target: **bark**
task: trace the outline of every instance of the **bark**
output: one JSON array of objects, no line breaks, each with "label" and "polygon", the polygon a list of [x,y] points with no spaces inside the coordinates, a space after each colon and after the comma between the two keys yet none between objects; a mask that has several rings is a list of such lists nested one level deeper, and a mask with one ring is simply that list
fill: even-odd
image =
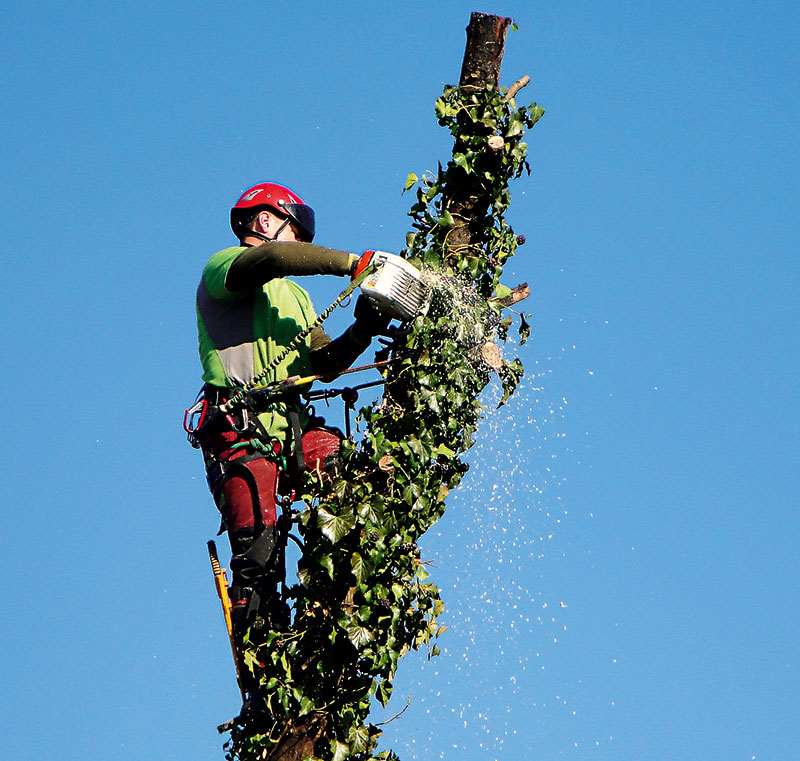
[{"label": "bark", "polygon": [[504,308],[509,307],[529,297],[530,295],[530,290],[527,283],[522,283],[511,290],[511,293],[502,298],[493,298],[492,300]]},{"label": "bark", "polygon": [[[481,90],[490,85],[499,86],[500,71],[507,32],[511,22],[510,18],[474,12],[471,16],[470,22],[466,30],[467,40],[459,84],[465,90]],[[485,234],[484,218],[491,199],[465,184],[463,188],[454,190],[450,198],[443,198],[443,207],[450,211],[455,223],[448,241],[448,249],[454,256],[466,255],[483,241]],[[464,148],[457,143],[453,152],[463,152]]]},{"label": "bark", "polygon": [[322,720],[315,721],[309,718],[298,720],[285,737],[273,750],[268,756],[269,761],[303,761],[303,759],[313,755],[314,745],[324,731],[326,722]]},{"label": "bark", "polygon": [[482,89],[489,83],[498,84],[506,36],[511,22],[510,18],[474,12],[466,29],[467,41],[459,83],[461,87],[474,87]]}]

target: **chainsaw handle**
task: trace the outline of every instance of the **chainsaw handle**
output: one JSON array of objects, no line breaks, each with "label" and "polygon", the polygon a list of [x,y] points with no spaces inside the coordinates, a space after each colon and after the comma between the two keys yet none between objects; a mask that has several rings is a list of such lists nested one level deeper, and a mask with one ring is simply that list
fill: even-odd
[{"label": "chainsaw handle", "polygon": [[362,253],[351,276],[351,280],[355,280],[370,264],[373,256],[376,252],[373,250],[369,250]]}]

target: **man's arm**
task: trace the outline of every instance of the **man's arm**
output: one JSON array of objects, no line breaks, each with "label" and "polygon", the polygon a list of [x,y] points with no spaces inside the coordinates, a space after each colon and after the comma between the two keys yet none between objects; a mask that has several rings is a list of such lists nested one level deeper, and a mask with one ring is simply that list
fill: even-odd
[{"label": "man's arm", "polygon": [[288,241],[270,241],[257,246],[251,247],[240,253],[229,267],[225,282],[226,289],[232,292],[241,292],[251,290],[273,279],[287,276],[328,275],[349,276],[358,262],[358,256],[345,251],[326,248],[309,243]]},{"label": "man's arm", "polygon": [[333,341],[320,326],[312,330],[309,357],[314,374],[334,376],[351,366],[357,357],[361,355],[369,346],[374,336],[383,333],[387,328],[391,318],[375,309],[362,294],[357,301],[354,313],[355,321],[343,334]]},{"label": "man's arm", "polygon": [[330,381],[342,371],[350,367],[358,357],[370,346],[371,336],[360,336],[353,324],[340,336],[333,341],[321,327],[315,328],[311,335],[311,348],[309,355],[312,371],[316,375],[331,376]]}]

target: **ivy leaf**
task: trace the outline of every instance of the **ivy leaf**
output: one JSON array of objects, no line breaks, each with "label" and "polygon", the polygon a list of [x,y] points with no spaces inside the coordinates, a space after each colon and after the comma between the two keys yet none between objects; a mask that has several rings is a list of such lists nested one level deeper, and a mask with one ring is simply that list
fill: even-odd
[{"label": "ivy leaf", "polygon": [[306,696],[302,696],[300,700],[300,706],[299,715],[302,716],[307,714],[313,710],[314,704],[312,700]]},{"label": "ivy leaf", "polygon": [[391,682],[386,679],[378,684],[376,691],[376,698],[384,708],[386,706],[391,696],[393,690],[393,686]]},{"label": "ivy leaf", "polygon": [[409,505],[413,506],[420,496],[421,492],[420,486],[415,482],[410,482],[403,490],[403,500]]},{"label": "ivy leaf", "polygon": [[323,508],[319,508],[317,519],[317,526],[330,541],[335,544],[350,532],[355,527],[356,521],[355,516],[351,513],[346,513],[342,515],[334,515],[330,513]]},{"label": "ivy leaf", "polygon": [[520,317],[521,321],[519,329],[520,345],[524,345],[530,335],[531,331],[531,327],[525,318],[525,315],[521,314]]},{"label": "ivy leaf", "polygon": [[502,284],[498,284],[495,290],[494,295],[492,300],[501,301],[507,297],[512,293],[512,289],[509,287]]},{"label": "ivy leaf", "polygon": [[426,389],[422,389],[420,393],[420,400],[436,413],[440,412],[439,402],[435,393]]},{"label": "ivy leaf", "polygon": [[367,749],[370,739],[370,734],[368,729],[365,725],[358,727],[353,727],[350,732],[348,737],[352,753],[358,753],[362,752]]},{"label": "ivy leaf", "polygon": [[373,638],[373,635],[370,629],[356,625],[349,625],[346,629],[349,638],[353,645],[359,650],[363,649]]},{"label": "ivy leaf", "polygon": [[502,381],[503,391],[503,396],[498,406],[498,408],[504,405],[514,392],[523,374],[523,367],[519,359],[515,359],[512,363],[505,363],[499,373]]},{"label": "ivy leaf", "polygon": [[441,444],[434,450],[435,454],[443,456],[449,459],[455,456],[455,451],[444,444]]},{"label": "ivy leaf", "polygon": [[333,561],[330,555],[325,554],[318,561],[319,565],[324,568],[327,572],[328,576],[332,579],[334,578],[334,572]]},{"label": "ivy leaf", "polygon": [[497,330],[498,339],[502,340],[507,340],[508,330],[512,322],[512,316],[505,317],[498,325]]},{"label": "ivy leaf", "polygon": [[462,153],[458,152],[453,154],[453,161],[456,165],[460,167],[468,174],[472,171],[468,164],[466,156]]},{"label": "ivy leaf", "polygon": [[365,575],[365,566],[363,558],[358,552],[354,552],[351,558],[351,569],[355,578],[357,583],[360,584],[364,581]]},{"label": "ivy leaf", "polygon": [[245,666],[251,673],[255,673],[255,669],[259,666],[259,661],[255,654],[252,650],[245,650],[243,658]]},{"label": "ivy leaf", "polygon": [[349,745],[338,740],[332,740],[330,746],[332,753],[332,761],[346,761],[350,753],[350,747]]},{"label": "ivy leaf", "polygon": [[379,495],[375,495],[367,502],[362,502],[358,507],[358,515],[363,520],[375,524],[380,523],[383,517],[384,503],[383,497]]},{"label": "ivy leaf", "polygon": [[512,119],[506,132],[505,137],[507,140],[513,137],[522,135],[524,132],[523,119],[517,112]]},{"label": "ivy leaf", "polygon": [[408,174],[403,192],[405,192],[412,188],[418,181],[418,177],[414,172]]}]

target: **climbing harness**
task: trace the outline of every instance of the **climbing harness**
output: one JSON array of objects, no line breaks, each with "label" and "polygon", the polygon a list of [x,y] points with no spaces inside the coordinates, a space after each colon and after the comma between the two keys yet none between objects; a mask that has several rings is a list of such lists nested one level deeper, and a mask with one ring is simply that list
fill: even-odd
[{"label": "climbing harness", "polygon": [[[201,389],[195,404],[185,412],[184,423],[188,441],[196,448],[203,448],[209,489],[217,500],[226,482],[233,477],[242,477],[251,489],[256,532],[252,560],[259,561],[256,556],[277,554],[269,565],[280,572],[281,599],[286,600],[285,567],[285,551],[290,539],[302,548],[302,541],[292,533],[292,527],[299,521],[300,511],[292,507],[297,498],[293,485],[306,468],[303,447],[299,410],[304,407],[310,419],[315,419],[313,402],[341,397],[345,406],[346,438],[352,438],[351,416],[360,391],[383,384],[384,379],[339,388],[302,391],[314,381],[327,376],[313,375],[293,378],[252,389],[242,396],[237,410],[224,412],[225,394],[223,390],[207,386]],[[278,513],[275,517],[274,548],[267,553],[256,552],[255,544],[266,537],[268,527],[261,524],[263,500],[268,498],[260,487],[257,475],[253,470],[263,459],[273,462],[277,471],[274,503]],[[270,436],[259,420],[258,414],[279,403],[287,409],[290,425],[288,444]],[[238,436],[235,440],[226,442],[224,450],[207,445],[220,430],[230,431]],[[386,367],[392,363],[391,359],[342,370],[342,375]],[[219,534],[229,529],[222,514]]]},{"label": "climbing harness", "polygon": [[[345,403],[347,438],[351,438],[349,413],[355,410],[354,404],[358,399],[358,391],[381,385],[386,381],[382,379],[349,387],[302,392],[300,388],[311,384],[315,381],[330,377],[330,373],[300,377],[296,376],[270,384],[239,389],[228,399],[215,404],[205,396],[208,386],[204,386],[197,395],[194,405],[185,410],[183,426],[190,444],[195,448],[200,448],[199,436],[204,428],[223,417],[230,429],[238,433],[259,433],[261,439],[265,439],[271,444],[281,444],[277,438],[268,436],[264,430],[257,431],[258,419],[253,410],[264,410],[271,404],[292,400],[307,408],[310,416],[315,416],[311,402],[341,397]],[[339,371],[338,376],[389,366],[394,360],[389,359]],[[230,408],[233,398],[238,395],[242,423],[238,423]],[[253,444],[254,448],[265,446],[264,452],[269,454],[271,450],[260,441]],[[242,448],[251,442],[247,441],[231,445],[232,449]]]}]

